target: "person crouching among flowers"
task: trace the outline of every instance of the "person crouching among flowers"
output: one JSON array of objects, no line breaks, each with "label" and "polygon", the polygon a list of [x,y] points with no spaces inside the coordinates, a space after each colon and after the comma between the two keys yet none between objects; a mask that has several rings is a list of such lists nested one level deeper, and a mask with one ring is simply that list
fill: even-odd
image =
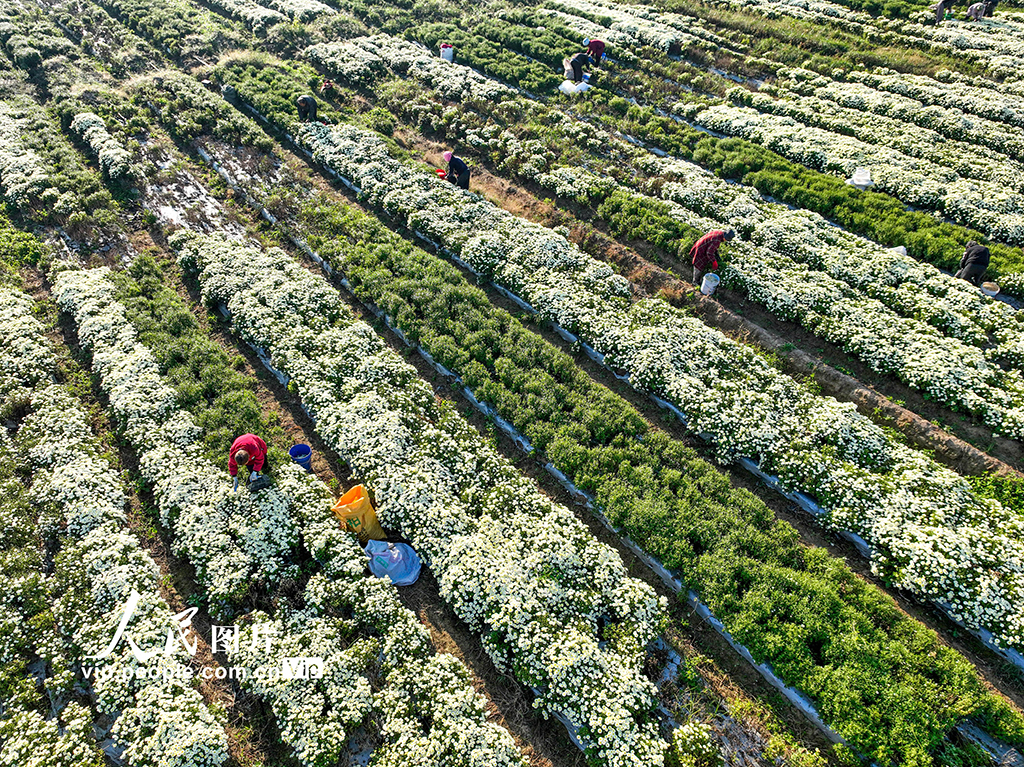
[{"label": "person crouching among flowers", "polygon": [[229,473],[234,479],[233,490],[237,491],[239,481],[238,474],[240,470],[249,472],[248,482],[252,483],[261,478],[269,469],[267,462],[267,445],[259,436],[252,434],[244,434],[235,439],[230,448],[228,465]]}]

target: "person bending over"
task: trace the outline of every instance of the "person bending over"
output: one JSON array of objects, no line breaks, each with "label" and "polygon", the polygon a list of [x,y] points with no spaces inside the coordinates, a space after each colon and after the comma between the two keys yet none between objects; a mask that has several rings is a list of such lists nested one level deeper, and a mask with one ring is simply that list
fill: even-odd
[{"label": "person bending over", "polygon": [[693,272],[693,281],[699,288],[705,274],[718,268],[717,253],[722,243],[733,239],[735,232],[731,230],[712,230],[696,241],[689,251],[692,258]]},{"label": "person bending over", "polygon": [[233,489],[237,490],[239,481],[238,474],[240,470],[250,472],[249,478],[250,482],[255,480],[263,473],[268,472],[266,443],[259,437],[253,434],[244,434],[235,439],[230,448],[228,465],[229,473],[234,479]]},{"label": "person bending over", "polygon": [[959,269],[955,274],[956,278],[965,280],[976,286],[980,286],[982,278],[989,265],[990,257],[990,249],[974,241],[970,241],[966,244],[964,254],[960,262]]},{"label": "person bending over", "polygon": [[462,160],[454,155],[452,151],[447,151],[442,154],[444,159],[448,164],[446,179],[457,185],[459,188],[468,190],[469,186],[470,172],[469,166]]}]

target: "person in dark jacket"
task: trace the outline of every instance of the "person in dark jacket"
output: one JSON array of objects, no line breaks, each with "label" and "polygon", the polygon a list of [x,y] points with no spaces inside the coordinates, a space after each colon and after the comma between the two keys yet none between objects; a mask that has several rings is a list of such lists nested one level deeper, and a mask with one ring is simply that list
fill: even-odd
[{"label": "person in dark jacket", "polygon": [[296,100],[296,104],[300,121],[315,121],[317,118],[317,103],[315,98],[311,95],[302,95]]},{"label": "person in dark jacket", "polygon": [[596,66],[604,56],[606,44],[602,41],[597,39],[585,39],[583,43],[586,46],[590,64]]},{"label": "person in dark jacket", "polygon": [[229,451],[228,473],[235,479],[234,490],[238,488],[238,474],[240,470],[250,472],[250,481],[254,480],[263,473],[269,471],[267,463],[267,445],[259,436],[252,434],[244,434],[234,440]]},{"label": "person in dark jacket", "polygon": [[718,266],[717,253],[722,243],[733,239],[735,232],[731,230],[712,230],[696,241],[689,251],[692,258],[693,272],[693,282],[699,287],[705,273],[716,270]]},{"label": "person in dark jacket", "polygon": [[576,54],[570,58],[563,61],[566,79],[571,79],[576,83],[581,83],[584,79],[583,67],[590,63],[590,58],[587,52],[585,51]]},{"label": "person in dark jacket", "polygon": [[976,286],[980,286],[984,274],[990,262],[990,249],[971,240],[966,246],[964,254],[960,262],[959,269],[955,275],[956,278],[965,280]]},{"label": "person in dark jacket", "polygon": [[463,189],[468,190],[469,186],[470,172],[469,166],[462,160],[454,155],[452,151],[447,151],[442,154],[444,159],[448,164],[448,170],[445,178]]},{"label": "person in dark jacket", "polygon": [[986,5],[984,16],[987,17],[991,17],[995,9],[998,4],[999,0],[990,0]]}]

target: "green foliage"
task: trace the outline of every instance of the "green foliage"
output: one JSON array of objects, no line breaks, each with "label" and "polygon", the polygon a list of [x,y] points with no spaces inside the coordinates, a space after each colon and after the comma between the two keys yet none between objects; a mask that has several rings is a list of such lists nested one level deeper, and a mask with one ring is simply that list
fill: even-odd
[{"label": "green foliage", "polygon": [[548,65],[560,69],[563,59],[583,49],[580,36],[576,34],[550,16],[533,13],[522,8],[504,12],[503,17],[487,17],[474,22],[470,27],[475,34]]},{"label": "green foliage", "polygon": [[670,206],[666,203],[642,197],[620,188],[616,190],[596,208],[598,216],[607,222],[610,233],[614,236],[648,241],[671,255],[683,255],[703,233],[696,230],[670,215]]},{"label": "green foliage", "polygon": [[136,81],[133,103],[155,111],[157,119],[163,124],[170,135],[177,140],[187,142],[202,135],[209,135],[231,143],[244,143],[263,151],[270,151],[275,143],[251,120],[241,115],[222,98],[202,87],[194,78],[173,72],[166,72],[154,78]]},{"label": "green foliage", "polygon": [[[299,62],[288,62],[266,55],[254,53],[243,53],[225,57],[209,75],[214,81],[235,87],[240,97],[281,129],[289,130],[299,117],[295,101],[299,95],[314,92],[321,79],[317,72],[310,65]],[[318,98],[318,118],[331,122],[337,122],[340,114],[321,94]]]},{"label": "green foliage", "polygon": [[21,282],[19,271],[20,267],[37,265],[40,261],[44,252],[42,243],[32,235],[15,229],[5,217],[0,214],[0,286],[20,287]]},{"label": "green foliage", "polygon": [[[970,74],[981,74],[986,66],[974,59],[932,46],[928,39],[903,37],[900,42],[909,47],[894,47],[891,36],[865,28],[861,31],[845,28],[842,19],[831,25],[812,19],[798,19],[783,15],[771,19],[760,13],[751,13],[735,8],[694,4],[685,0],[659,0],[658,4],[667,9],[696,16],[715,28],[716,32],[732,40],[736,47],[746,53],[729,71],[750,76],[773,74],[775,66],[766,60],[792,66],[803,66],[827,75],[835,67],[851,68],[884,66],[902,72],[932,75],[939,69],[946,68]],[[920,1],[911,3],[895,0],[905,6],[914,5],[921,10],[926,4]]]},{"label": "green foliage", "polygon": [[988,475],[984,476],[967,477],[973,488],[980,495],[997,500],[1003,505],[1016,511],[1024,513],[1024,478],[1016,475],[1005,475],[999,476]]},{"label": "green foliage", "polygon": [[38,8],[7,3],[0,11],[0,39],[6,52],[16,66],[32,73],[45,61],[56,57],[74,55],[77,47],[62,35],[58,29],[50,25],[47,19]]},{"label": "green foliage", "polygon": [[242,47],[251,36],[240,24],[217,16],[204,8],[177,0],[99,0],[99,4],[131,29],[160,49],[174,57],[182,59],[216,55],[229,49]]},{"label": "green foliage", "polygon": [[283,431],[273,419],[265,415],[256,397],[253,379],[238,370],[239,358],[230,355],[202,329],[188,306],[168,284],[163,269],[151,256],[144,255],[137,258],[127,272],[114,273],[113,278],[118,287],[118,298],[126,307],[129,319],[139,334],[140,339],[153,353],[171,385],[178,391],[178,404],[189,412],[202,430],[206,456],[218,465],[225,460],[232,441],[240,434],[257,433],[270,445],[276,445],[270,459],[278,464],[288,459],[281,446],[285,443]]},{"label": "green foliage", "polygon": [[31,70],[40,65],[42,61],[42,54],[31,43],[28,38],[22,35],[13,35],[5,42],[5,47],[15,64],[20,68],[27,70]]},{"label": "green foliage", "polygon": [[266,31],[262,47],[269,52],[282,56],[294,55],[312,43],[307,25],[295,20],[278,23]]},{"label": "green foliage", "polygon": [[375,107],[367,113],[366,117],[367,125],[373,130],[377,132],[388,136],[392,135],[396,126],[394,116],[388,111],[379,107]]},{"label": "green foliage", "polygon": [[436,50],[443,41],[455,47],[457,61],[531,92],[547,94],[554,90],[562,80],[561,75],[553,72],[550,67],[527,59],[509,50],[502,45],[477,34],[468,32],[459,25],[443,23],[432,23],[415,26],[404,33],[406,38],[423,43]]}]

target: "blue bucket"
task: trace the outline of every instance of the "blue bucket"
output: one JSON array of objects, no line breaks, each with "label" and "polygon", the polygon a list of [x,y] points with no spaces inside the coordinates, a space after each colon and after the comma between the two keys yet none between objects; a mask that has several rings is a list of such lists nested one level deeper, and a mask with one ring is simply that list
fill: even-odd
[{"label": "blue bucket", "polygon": [[297,444],[289,449],[289,455],[292,460],[303,468],[307,472],[311,472],[311,460],[312,456],[310,446],[303,444]]}]

